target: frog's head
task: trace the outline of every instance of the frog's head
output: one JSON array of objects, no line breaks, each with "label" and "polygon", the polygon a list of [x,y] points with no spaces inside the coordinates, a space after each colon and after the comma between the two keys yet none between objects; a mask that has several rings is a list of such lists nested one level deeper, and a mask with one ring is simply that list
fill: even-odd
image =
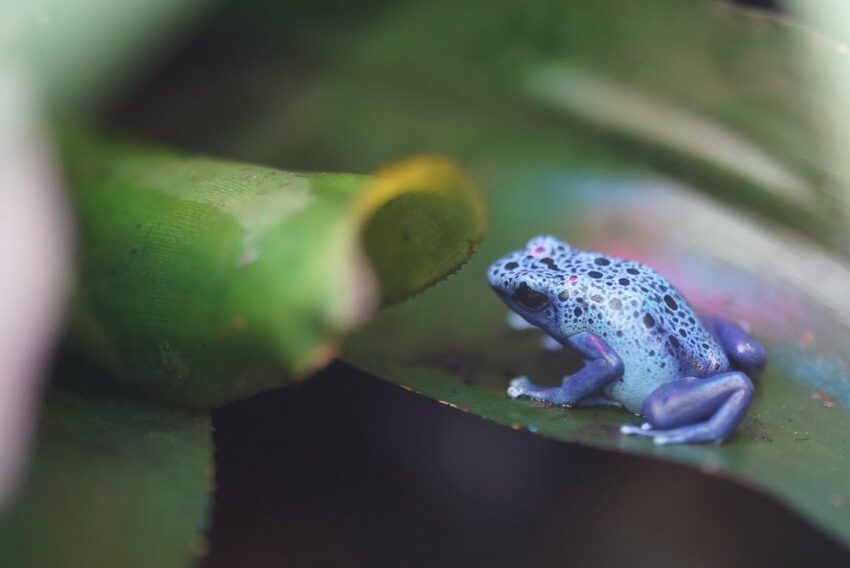
[{"label": "frog's head", "polygon": [[572,253],[567,244],[552,236],[540,236],[529,241],[525,248],[512,252],[490,265],[488,272],[488,281],[502,300],[515,312],[531,323],[548,331],[558,324],[558,295],[563,287],[563,273],[558,265],[558,260]]}]

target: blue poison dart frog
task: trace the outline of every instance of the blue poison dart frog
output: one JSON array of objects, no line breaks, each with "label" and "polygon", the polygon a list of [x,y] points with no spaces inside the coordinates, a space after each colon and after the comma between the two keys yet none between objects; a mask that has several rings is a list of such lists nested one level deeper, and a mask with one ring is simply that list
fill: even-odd
[{"label": "blue poison dart frog", "polygon": [[525,248],[511,253],[492,264],[488,270],[489,283],[513,312],[508,320],[527,328],[534,327],[546,332],[548,349],[562,345],[575,351],[584,359],[584,367],[555,387],[537,386],[524,376],[512,380],[506,394],[512,398],[526,397],[568,407],[600,405],[621,406],[644,417],[646,424],[621,426],[622,434],[650,437],[658,444],[720,442],[732,433],[750,405],[754,390],[751,379],[765,367],[765,349],[738,324],[722,318],[699,318],[684,298],[667,280],[645,265],[601,254],[577,250],[551,236],[532,238]]}]

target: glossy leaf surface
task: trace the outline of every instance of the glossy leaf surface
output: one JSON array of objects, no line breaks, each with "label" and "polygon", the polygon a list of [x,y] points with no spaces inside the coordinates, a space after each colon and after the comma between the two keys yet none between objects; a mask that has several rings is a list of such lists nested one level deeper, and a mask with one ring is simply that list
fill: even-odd
[{"label": "glossy leaf surface", "polygon": [[[798,96],[803,83],[786,51],[796,40],[788,23],[711,4],[638,6],[632,19],[623,4],[595,3],[599,10],[569,6],[554,14],[541,3],[525,4],[513,12],[483,11],[478,3],[452,3],[445,13],[423,7],[403,9],[365,37],[349,68],[323,80],[296,102],[286,120],[313,134],[312,147],[323,144],[336,161],[370,162],[397,149],[435,148],[471,162],[488,193],[493,215],[492,230],[481,252],[461,273],[414,301],[386,312],[352,343],[344,358],[394,383],[510,426],[560,439],[690,464],[708,473],[723,475],[774,495],[834,536],[850,541],[850,418],[848,392],[847,249],[841,208],[831,207],[837,191],[823,180],[805,107]],[[769,368],[757,384],[757,399],[735,437],[724,445],[659,448],[647,441],[620,437],[617,426],[638,419],[618,410],[553,408],[506,398],[508,379],[521,374],[553,384],[578,367],[573,356],[543,352],[536,336],[509,331],[504,321],[506,310],[487,286],[483,272],[489,262],[543,232],[557,235],[577,246],[643,261],[666,275],[701,310],[746,321],[769,349]],[[474,28],[456,25],[461,10],[480,15]],[[372,144],[348,144],[349,133],[369,131]],[[443,39],[438,45],[421,40],[430,33]],[[345,136],[325,125],[345,124]],[[350,70],[372,70],[365,80]],[[559,34],[565,24],[576,33]]]},{"label": "glossy leaf surface", "polygon": [[[490,195],[494,213],[493,232],[479,255],[458,275],[413,302],[385,312],[352,342],[347,359],[376,375],[456,407],[513,427],[564,440],[691,464],[708,473],[725,475],[776,495],[833,534],[850,539],[850,457],[850,384],[847,355],[848,325],[842,292],[850,283],[850,274],[844,265],[801,241],[759,225],[692,193],[668,179],[607,168],[584,169],[578,159],[575,169],[505,179]],[[621,436],[617,426],[639,420],[625,411],[592,408],[568,409],[506,398],[507,381],[520,374],[554,385],[580,364],[571,354],[543,351],[539,333],[511,331],[505,323],[506,309],[489,289],[483,274],[488,263],[539,233],[554,233],[578,247],[642,261],[666,275],[704,313],[719,314],[746,322],[769,349],[769,367],[757,383],[757,397],[737,434],[723,445],[660,447],[650,441]]]}]

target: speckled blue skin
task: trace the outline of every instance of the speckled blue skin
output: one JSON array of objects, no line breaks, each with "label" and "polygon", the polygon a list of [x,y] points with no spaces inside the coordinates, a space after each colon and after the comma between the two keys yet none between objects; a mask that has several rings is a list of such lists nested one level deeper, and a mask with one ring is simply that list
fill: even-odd
[{"label": "speckled blue skin", "polygon": [[567,406],[618,403],[648,420],[642,427],[623,426],[622,433],[651,437],[658,443],[718,442],[730,435],[747,410],[754,391],[748,375],[759,372],[765,363],[764,349],[735,323],[721,319],[699,319],[682,295],[665,279],[647,266],[597,253],[576,250],[552,236],[533,238],[524,249],[518,250],[493,263],[487,272],[490,284],[512,311],[585,358],[584,368],[564,380],[561,387],[538,387],[523,377],[513,380],[507,392],[512,398],[527,397]]}]

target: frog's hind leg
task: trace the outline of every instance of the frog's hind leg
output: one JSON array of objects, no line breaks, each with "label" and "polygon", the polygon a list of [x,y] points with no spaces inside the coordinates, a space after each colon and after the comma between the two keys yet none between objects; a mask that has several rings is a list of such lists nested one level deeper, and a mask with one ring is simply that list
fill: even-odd
[{"label": "frog's hind leg", "polygon": [[766,359],[765,351],[762,345],[751,337],[738,323],[728,319],[716,317],[705,317],[703,322],[718,342],[734,366],[751,377],[757,377],[764,368]]},{"label": "frog's hind leg", "polygon": [[749,378],[741,372],[733,371],[702,379],[688,378],[664,384],[651,393],[642,406],[642,413],[648,422],[642,426],[627,425],[620,428],[623,434],[652,437],[657,444],[669,444],[711,442],[720,442],[731,434],[746,412],[753,397],[753,385]]},{"label": "frog's hind leg", "polygon": [[583,357],[585,363],[584,367],[571,376],[565,378],[560,387],[545,387],[534,385],[527,377],[520,377],[512,380],[507,391],[508,396],[512,398],[525,397],[554,404],[570,406],[581,404],[586,400],[599,401],[599,391],[607,385],[623,375],[623,363],[619,356],[603,339],[589,332],[584,332],[569,337],[568,344]]}]

